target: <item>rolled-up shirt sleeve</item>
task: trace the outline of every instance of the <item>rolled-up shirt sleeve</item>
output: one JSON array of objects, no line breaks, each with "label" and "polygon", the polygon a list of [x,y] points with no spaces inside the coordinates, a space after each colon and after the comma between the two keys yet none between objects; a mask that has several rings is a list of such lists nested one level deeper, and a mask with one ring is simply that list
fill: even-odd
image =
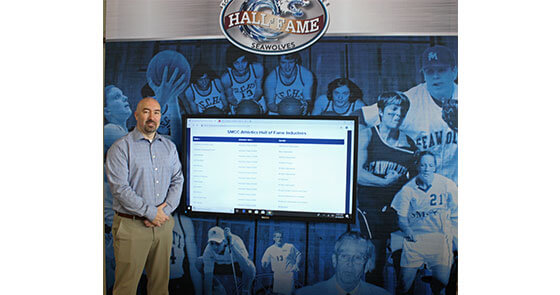
[{"label": "rolled-up shirt sleeve", "polygon": [[143,197],[137,194],[130,185],[129,176],[129,155],[125,149],[126,142],[118,141],[110,147],[107,154],[106,167],[107,178],[113,198],[123,207],[129,212],[135,215],[146,217],[150,220],[154,219],[158,210],[154,205],[150,206]]}]

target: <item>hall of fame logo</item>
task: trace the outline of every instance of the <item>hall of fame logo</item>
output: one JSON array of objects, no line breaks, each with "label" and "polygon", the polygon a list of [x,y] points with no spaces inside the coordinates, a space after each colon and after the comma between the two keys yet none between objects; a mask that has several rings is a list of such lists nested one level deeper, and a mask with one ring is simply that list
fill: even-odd
[{"label": "hall of fame logo", "polygon": [[287,54],[301,50],[313,44],[326,32],[329,21],[326,7],[328,4],[326,0],[222,0],[221,6],[222,10],[220,16],[220,26],[227,39],[236,46],[242,49],[256,54],[273,55]]}]

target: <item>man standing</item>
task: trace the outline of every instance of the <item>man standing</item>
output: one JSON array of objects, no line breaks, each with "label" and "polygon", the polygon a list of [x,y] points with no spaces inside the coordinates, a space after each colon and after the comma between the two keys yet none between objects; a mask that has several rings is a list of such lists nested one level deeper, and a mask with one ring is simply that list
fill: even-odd
[{"label": "man standing", "polygon": [[267,268],[269,264],[273,272],[273,291],[274,293],[291,295],[294,288],[294,277],[299,270],[299,264],[301,260],[301,253],[293,244],[283,242],[283,233],[279,231],[275,231],[273,236],[274,244],[267,248],[263,255],[261,262],[263,268]]},{"label": "man standing", "polygon": [[335,269],[335,274],[328,280],[296,290],[296,295],[345,295],[349,294],[356,295],[389,295],[390,293],[382,288],[365,282],[363,279],[364,274],[367,268],[371,268],[373,264],[375,250],[373,245],[370,240],[358,232],[351,231],[343,234],[337,239],[332,257],[332,262]]},{"label": "man standing", "polygon": [[[457,78],[457,69],[455,57],[448,47],[437,45],[426,49],[422,56],[422,66],[421,71],[426,81],[414,87],[404,93],[410,100],[410,109],[401,126],[401,130],[413,139],[419,150],[429,150],[436,156],[438,165],[438,172],[444,176],[451,179],[457,183],[458,177],[458,142],[457,123],[447,120],[449,110],[448,106],[457,105],[458,97],[458,88],[455,82]],[[379,119],[377,105],[362,107],[365,120],[369,127],[376,125]]]},{"label": "man standing", "polygon": [[149,295],[160,294],[168,294],[170,259],[174,221],[171,214],[179,204],[183,183],[183,177],[177,151],[172,141],[156,133],[160,123],[161,107],[156,99],[148,97],[140,101],[134,114],[137,121],[136,129],[115,142],[108,151],[106,165],[107,178],[113,197],[113,207],[115,214],[112,229],[114,240],[114,251],[116,264],[114,294],[135,294],[139,280],[145,267],[148,280],[148,291]]}]

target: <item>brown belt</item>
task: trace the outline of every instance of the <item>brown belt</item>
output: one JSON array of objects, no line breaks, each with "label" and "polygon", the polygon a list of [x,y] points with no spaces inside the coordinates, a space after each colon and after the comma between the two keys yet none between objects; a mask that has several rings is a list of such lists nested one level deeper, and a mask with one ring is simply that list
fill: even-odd
[{"label": "brown belt", "polygon": [[117,212],[116,213],[117,215],[122,217],[131,219],[136,220],[134,219],[142,220],[146,219],[145,217],[141,217],[133,215]]}]

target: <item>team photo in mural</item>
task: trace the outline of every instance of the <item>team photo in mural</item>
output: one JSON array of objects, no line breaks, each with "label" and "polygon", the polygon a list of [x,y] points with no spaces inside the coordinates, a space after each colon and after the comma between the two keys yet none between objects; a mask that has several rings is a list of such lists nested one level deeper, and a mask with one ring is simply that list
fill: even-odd
[{"label": "team photo in mural", "polygon": [[[109,42],[105,43],[104,128],[104,173],[105,272],[107,292],[127,290],[128,294],[147,294],[158,284],[168,284],[169,294],[457,294],[458,236],[458,117],[457,36],[386,37],[325,37],[305,49],[284,55],[268,56],[245,52],[222,39],[127,42]],[[184,184],[178,170],[184,172],[183,117],[196,114],[245,115],[267,117],[280,116],[353,116],[358,118],[356,215],[354,223],[339,223],[278,219],[225,218],[220,216],[188,216],[183,192],[173,196],[172,204],[152,212],[134,201],[123,187],[124,183],[136,184],[145,174],[137,173],[130,179],[122,178],[123,169],[145,171],[126,153],[135,149],[143,149],[135,139],[142,130],[154,132],[154,161],[160,161],[158,149],[171,151],[179,160],[165,158],[172,164],[162,163],[162,184],[172,192]],[[128,264],[122,254],[129,241],[126,236],[131,216],[145,217],[143,226],[158,228],[169,247],[169,260],[160,268],[152,267],[151,255],[146,252],[149,268],[137,261],[133,277],[123,277],[123,271]],[[137,186],[137,190],[149,191],[160,188],[159,182],[153,187]],[[153,108],[156,117],[144,112]],[[161,278],[167,267],[170,276]]]}]

